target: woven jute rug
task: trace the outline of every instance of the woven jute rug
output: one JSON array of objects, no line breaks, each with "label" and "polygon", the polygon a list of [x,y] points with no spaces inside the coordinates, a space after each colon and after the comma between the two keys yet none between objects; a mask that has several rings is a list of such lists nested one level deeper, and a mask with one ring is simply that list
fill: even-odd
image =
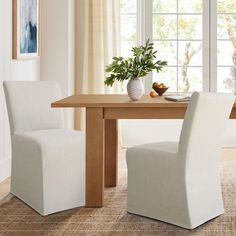
[{"label": "woven jute rug", "polygon": [[221,161],[221,175],[225,214],[208,222],[201,226],[193,230],[187,230],[162,222],[130,214],[126,210],[126,199],[127,187],[126,168],[124,158],[124,154],[120,155],[119,184],[116,188],[107,188],[105,191],[105,207],[96,209],[80,208],[62,212],[45,217],[41,216],[17,198],[8,193],[0,202],[0,236],[9,236],[14,235],[21,236],[34,236],[43,235],[47,236],[56,235],[109,235],[113,236],[120,235],[148,235],[171,236],[185,236],[189,235],[194,236],[236,236],[236,151],[233,153],[225,154]]}]

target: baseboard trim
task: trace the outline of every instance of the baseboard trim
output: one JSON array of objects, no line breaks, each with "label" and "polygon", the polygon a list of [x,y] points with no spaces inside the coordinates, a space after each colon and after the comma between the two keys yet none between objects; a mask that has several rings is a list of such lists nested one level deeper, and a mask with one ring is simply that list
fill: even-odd
[{"label": "baseboard trim", "polygon": [[11,158],[5,158],[1,160],[0,161],[0,183],[10,176],[11,172]]}]

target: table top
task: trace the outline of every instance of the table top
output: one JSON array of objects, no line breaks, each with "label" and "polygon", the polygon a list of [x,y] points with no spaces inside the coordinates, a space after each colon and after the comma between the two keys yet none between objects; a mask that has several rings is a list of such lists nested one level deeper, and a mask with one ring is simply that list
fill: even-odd
[{"label": "table top", "polygon": [[128,95],[112,95],[108,94],[104,95],[104,94],[91,95],[87,94],[88,95],[74,95],[55,102],[50,105],[53,107],[187,107],[188,103],[189,102],[176,102],[168,101],[164,99],[164,96],[159,97],[159,96],[152,98],[148,95],[144,95],[139,101],[131,101]]}]

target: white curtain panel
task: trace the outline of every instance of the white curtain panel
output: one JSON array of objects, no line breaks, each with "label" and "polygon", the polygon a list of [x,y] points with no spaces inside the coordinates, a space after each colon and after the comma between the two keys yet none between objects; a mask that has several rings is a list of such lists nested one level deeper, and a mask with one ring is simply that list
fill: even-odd
[{"label": "white curtain panel", "polygon": [[[106,75],[104,67],[112,61],[112,57],[120,55],[120,46],[121,42],[120,37],[120,5],[119,0],[75,0],[76,8],[75,18],[76,33],[75,41],[76,46],[75,67],[75,92],[78,93],[90,94],[111,93],[120,93],[120,88],[119,84],[115,84],[112,88],[105,87],[104,82]],[[84,113],[82,109],[77,109],[75,113],[75,129],[84,129]]]}]

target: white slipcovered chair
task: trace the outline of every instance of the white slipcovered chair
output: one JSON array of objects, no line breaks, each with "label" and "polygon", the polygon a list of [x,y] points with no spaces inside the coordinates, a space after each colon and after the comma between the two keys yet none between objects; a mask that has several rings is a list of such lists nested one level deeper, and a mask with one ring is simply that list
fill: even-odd
[{"label": "white slipcovered chair", "polygon": [[4,83],[4,88],[10,124],[12,147],[12,163],[11,186],[11,193],[26,203],[42,215],[47,215],[52,213],[77,207],[84,206],[85,202],[85,142],[84,133],[77,131],[70,131],[63,128],[63,122],[61,109],[51,109],[51,103],[61,98],[58,84],[54,82],[42,82],[38,81],[30,82],[9,81]]},{"label": "white slipcovered chair", "polygon": [[219,161],[224,130],[232,108],[235,98],[233,94],[200,93],[196,92],[192,96],[185,117],[179,142],[167,142],[146,144],[127,149],[128,182],[128,191],[127,208],[128,212],[156,219],[189,229],[192,229],[217,216],[224,213],[219,172]]}]

